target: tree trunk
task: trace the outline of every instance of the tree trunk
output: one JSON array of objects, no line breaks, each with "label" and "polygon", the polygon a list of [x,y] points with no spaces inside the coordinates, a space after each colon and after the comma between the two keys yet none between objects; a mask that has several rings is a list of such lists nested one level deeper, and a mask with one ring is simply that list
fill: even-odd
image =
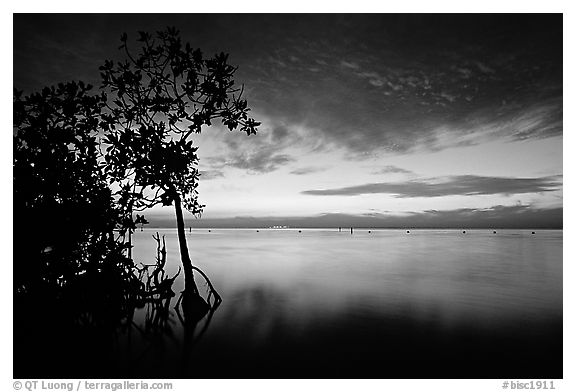
[{"label": "tree trunk", "polygon": [[181,260],[184,272],[185,282],[185,292],[190,293],[198,293],[198,290],[194,280],[194,276],[193,271],[191,258],[190,258],[187,245],[183,215],[182,211],[181,202],[179,195],[174,196],[174,201],[176,216],[178,237],[180,250]]}]

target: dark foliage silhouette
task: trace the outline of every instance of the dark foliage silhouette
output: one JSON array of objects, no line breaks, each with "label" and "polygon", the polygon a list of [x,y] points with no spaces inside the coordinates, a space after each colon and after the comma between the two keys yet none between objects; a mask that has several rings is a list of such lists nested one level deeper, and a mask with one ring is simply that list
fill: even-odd
[{"label": "dark foliage silhouette", "polygon": [[[92,86],[79,81],[59,84],[28,95],[14,90],[13,172],[14,190],[14,305],[15,343],[21,351],[15,354],[15,367],[33,372],[20,377],[52,377],[69,373],[78,376],[94,376],[97,368],[74,360],[88,351],[96,362],[108,360],[95,353],[109,353],[115,335],[137,328],[144,334],[170,334],[170,320],[176,317],[169,308],[174,297],[173,284],[180,272],[171,277],[165,272],[166,246],[157,233],[153,238],[157,243],[156,264],[137,264],[132,257],[132,233],[149,222],[141,215],[132,213],[160,203],[176,206],[181,253],[187,288],[175,303],[177,318],[187,329],[187,342],[199,339],[206,330],[221,298],[206,275],[191,263],[185,240],[182,207],[197,215],[201,213],[196,190],[198,178],[196,149],[188,138],[215,118],[220,118],[226,126],[253,134],[258,123],[247,116],[248,108],[231,79],[235,69],[227,64],[225,54],[203,61],[200,52],[181,47],[177,32],[169,30],[158,34],[158,43],[142,33],[143,53],[135,60],[125,51],[132,61],[114,66],[110,61],[102,68],[103,86],[114,98],[113,103],[105,92],[95,93]],[[70,350],[66,365],[49,360],[50,355],[64,347]],[[192,271],[197,271],[206,281],[206,298],[197,290]],[[138,308],[145,312],[144,324],[140,326],[134,321]],[[49,224],[50,229],[35,234],[36,227]],[[193,331],[203,319],[204,323],[198,335]],[[190,122],[186,131],[181,128],[184,121]],[[43,333],[36,333],[40,319]],[[29,351],[37,353],[30,359]]]},{"label": "dark foliage silhouette", "polygon": [[[104,95],[89,95],[91,86],[72,82],[49,88],[25,97],[16,90],[14,100],[14,151],[13,174],[14,178],[15,246],[15,287],[18,294],[32,294],[36,291],[45,298],[50,293],[65,289],[67,284],[91,274],[113,268],[125,269],[127,260],[116,258],[112,261],[106,259],[108,255],[121,255],[122,247],[114,238],[114,231],[128,218],[113,200],[113,196],[103,173],[99,170],[98,119],[105,102]],[[43,231],[42,235],[32,235],[32,222],[40,222],[49,225],[54,229]]]},{"label": "dark foliage silhouette", "polygon": [[144,215],[141,215],[137,214],[136,217],[135,224],[140,224],[141,232],[143,229],[143,227],[144,225],[150,223],[145,219]]},{"label": "dark foliage silhouette", "polygon": [[[82,340],[101,344],[101,338],[127,323],[144,292],[132,260],[127,256],[123,235],[131,218],[116,200],[100,165],[101,157],[99,146],[99,119],[106,100],[105,95],[90,94],[92,87],[81,82],[69,82],[45,88],[40,92],[25,96],[19,91],[14,92],[14,151],[13,170],[14,192],[14,307],[15,343],[21,347],[46,347],[76,337],[81,329],[91,338]],[[42,355],[21,359],[31,364],[30,369],[50,368],[49,362],[42,361]],[[50,338],[37,333],[37,320],[43,321],[43,330]],[[36,229],[40,223],[42,231],[38,233]],[[20,357],[17,353],[15,360],[18,365]]]},{"label": "dark foliage silhouette", "polygon": [[217,119],[230,130],[239,130],[249,135],[254,134],[259,123],[247,115],[249,111],[246,100],[242,99],[243,89],[236,87],[233,78],[236,68],[228,63],[228,55],[222,53],[210,58],[205,58],[201,51],[181,42],[178,32],[172,27],[153,36],[144,32],[139,32],[140,52],[134,53],[129,49],[127,34],[121,37],[121,47],[126,57],[125,61],[116,63],[107,61],[100,67],[103,87],[108,94],[114,97],[106,107],[101,123],[106,132],[105,172],[129,199],[129,208],[137,211],[157,205],[175,205],[181,259],[185,277],[185,286],[192,294],[197,293],[191,259],[189,255],[185,234],[183,207],[196,216],[201,215],[203,206],[198,200],[197,186],[199,178],[197,148],[189,138]]}]

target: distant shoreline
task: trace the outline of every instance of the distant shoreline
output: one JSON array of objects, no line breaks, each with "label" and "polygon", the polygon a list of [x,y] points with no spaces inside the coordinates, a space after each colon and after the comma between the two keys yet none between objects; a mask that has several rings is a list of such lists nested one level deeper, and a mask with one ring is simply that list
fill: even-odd
[{"label": "distant shoreline", "polygon": [[[563,230],[563,228],[547,227],[469,227],[465,226],[459,227],[370,227],[352,226],[353,230],[476,230],[524,230],[528,231],[533,230]],[[256,229],[261,230],[304,230],[308,229],[319,230],[333,230],[338,231],[339,227],[298,227],[298,226],[283,228],[276,228],[260,226],[233,227],[225,226],[192,226],[192,230],[209,230],[213,229],[240,230]],[[143,229],[176,229],[176,226],[147,226]],[[351,226],[342,226],[342,232],[350,230]],[[190,230],[190,226],[186,226],[186,230]]]}]

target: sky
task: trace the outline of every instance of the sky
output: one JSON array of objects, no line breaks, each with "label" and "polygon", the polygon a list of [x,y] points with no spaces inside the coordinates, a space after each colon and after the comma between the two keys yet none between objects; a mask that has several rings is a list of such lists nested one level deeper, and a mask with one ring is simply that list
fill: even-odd
[{"label": "sky", "polygon": [[[85,15],[14,15],[14,86],[27,92],[70,79],[98,84],[98,67],[106,59],[119,59],[119,36],[124,32],[135,38],[139,30],[151,32],[175,25],[185,41],[209,55],[223,51],[230,54],[230,62],[239,66],[235,81],[243,83],[252,115],[262,123],[256,136],[227,131],[218,124],[206,129],[194,141],[199,147],[201,178],[199,189],[201,203],[207,205],[201,220],[186,219],[194,227],[265,227],[278,224],[303,227],[344,226],[389,227],[471,227],[561,228],[563,176],[562,157],[562,15],[489,15],[311,14]],[[151,225],[172,226],[174,220],[173,209],[157,208],[146,213]]]}]

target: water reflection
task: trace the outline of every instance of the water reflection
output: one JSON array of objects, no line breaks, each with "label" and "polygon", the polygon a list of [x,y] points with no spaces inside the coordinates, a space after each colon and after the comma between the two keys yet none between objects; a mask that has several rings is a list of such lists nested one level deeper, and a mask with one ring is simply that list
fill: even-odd
[{"label": "water reflection", "polygon": [[[176,300],[176,294],[173,290],[174,281],[180,277],[181,268],[173,275],[166,273],[167,251],[164,237],[157,234],[152,236],[156,243],[156,256],[154,262],[149,264],[142,263],[136,267],[134,284],[138,287],[132,294],[118,301],[104,301],[107,285],[94,286],[94,280],[86,280],[91,285],[87,291],[78,290],[72,293],[83,296],[93,292],[95,300],[88,301],[84,298],[75,298],[62,300],[37,297],[18,297],[15,306],[15,323],[18,327],[14,334],[16,350],[14,355],[17,371],[16,378],[62,378],[71,376],[88,378],[167,377],[184,377],[182,371],[188,367],[195,343],[200,340],[208,328],[213,316],[222,300],[207,276],[201,269],[194,267],[197,273],[196,281],[205,283],[206,290],[202,291],[182,291]],[[182,351],[181,359],[171,361],[169,367],[156,361],[167,353],[172,357],[173,351],[172,343],[180,346]],[[101,295],[93,290],[104,291]]]},{"label": "water reflection", "polygon": [[[189,239],[194,260],[214,281],[225,300],[211,321],[210,330],[194,348],[194,355],[219,364],[219,373],[197,363],[183,372],[189,377],[446,377],[498,377],[506,374],[552,376],[561,374],[562,346],[562,232],[541,232],[537,238],[520,231],[479,232],[471,229],[465,237],[458,232],[412,230],[409,237],[402,231],[373,231],[369,234],[358,231],[353,236],[324,231],[238,231],[213,229],[210,233],[193,231]],[[176,238],[166,230],[168,244]]]},{"label": "water reflection", "polygon": [[49,364],[54,357],[61,362],[46,377],[73,374],[78,377],[165,378],[325,378],[562,378],[562,233],[558,231],[541,232],[535,237],[528,232],[499,230],[497,235],[470,230],[465,237],[460,232],[412,230],[408,237],[404,231],[373,231],[369,235],[357,230],[354,235],[324,231],[251,231],[214,230],[191,233],[189,240],[193,262],[206,274],[195,272],[200,295],[183,296],[175,231],[164,230],[167,253],[160,251],[159,238],[151,242],[152,230],[135,233],[134,259],[160,268],[162,272],[145,279],[152,286],[171,279],[173,295],[158,298],[135,310],[129,326],[114,331],[113,343],[95,334],[76,336],[46,323],[49,315],[38,311],[35,316],[45,323],[35,328],[59,343],[47,346],[42,360]]}]

